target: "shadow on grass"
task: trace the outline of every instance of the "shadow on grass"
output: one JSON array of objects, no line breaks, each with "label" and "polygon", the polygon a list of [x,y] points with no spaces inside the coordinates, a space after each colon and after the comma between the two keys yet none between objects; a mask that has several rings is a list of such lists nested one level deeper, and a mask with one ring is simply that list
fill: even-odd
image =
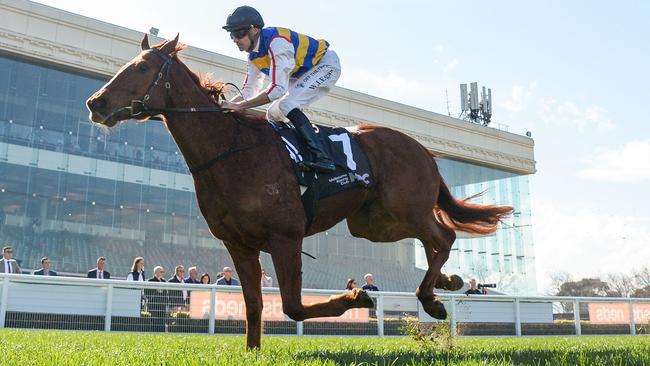
[{"label": "shadow on grass", "polygon": [[296,360],[330,360],[337,364],[353,364],[363,363],[371,365],[439,365],[462,364],[499,365],[568,365],[610,365],[615,364],[641,366],[650,364],[650,356],[640,357],[633,357],[624,349],[594,350],[516,350],[482,351],[470,350],[459,348],[451,351],[441,350],[432,350],[428,351],[424,349],[413,352],[377,352],[360,350],[324,351],[300,351],[295,354]]}]

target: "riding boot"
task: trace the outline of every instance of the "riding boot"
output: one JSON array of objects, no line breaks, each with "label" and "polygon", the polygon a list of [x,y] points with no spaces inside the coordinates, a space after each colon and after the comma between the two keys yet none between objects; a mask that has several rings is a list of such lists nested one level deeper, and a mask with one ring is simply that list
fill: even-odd
[{"label": "riding boot", "polygon": [[287,116],[294,126],[300,133],[305,140],[309,149],[311,152],[314,160],[302,162],[307,168],[312,169],[318,172],[327,173],[334,172],[336,168],[331,158],[325,153],[324,149],[313,128],[309,120],[303,112],[300,109],[296,108],[287,114]]}]

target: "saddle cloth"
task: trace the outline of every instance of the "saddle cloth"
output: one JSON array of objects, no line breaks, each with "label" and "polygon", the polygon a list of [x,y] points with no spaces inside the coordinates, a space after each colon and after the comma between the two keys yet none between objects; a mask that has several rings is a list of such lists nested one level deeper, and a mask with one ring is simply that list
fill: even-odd
[{"label": "saddle cloth", "polygon": [[366,154],[359,145],[355,136],[350,133],[347,129],[339,127],[334,128],[320,125],[312,124],[326,152],[333,160],[337,170],[332,173],[316,173],[309,171],[303,171],[298,164],[304,160],[311,159],[311,153],[303,140],[292,126],[280,122],[269,122],[280,136],[284,143],[294,167],[298,181],[301,186],[301,193],[306,210],[308,205],[313,203],[305,202],[308,197],[317,200],[359,186],[369,187],[373,185],[373,179],[370,165]]}]

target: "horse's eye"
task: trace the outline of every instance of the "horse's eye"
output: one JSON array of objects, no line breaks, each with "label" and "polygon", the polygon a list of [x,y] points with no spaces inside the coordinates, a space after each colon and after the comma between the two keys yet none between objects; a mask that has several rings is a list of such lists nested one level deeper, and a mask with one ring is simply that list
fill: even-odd
[{"label": "horse's eye", "polygon": [[142,72],[146,72],[148,70],[148,66],[145,64],[140,64],[139,66],[139,70]]}]

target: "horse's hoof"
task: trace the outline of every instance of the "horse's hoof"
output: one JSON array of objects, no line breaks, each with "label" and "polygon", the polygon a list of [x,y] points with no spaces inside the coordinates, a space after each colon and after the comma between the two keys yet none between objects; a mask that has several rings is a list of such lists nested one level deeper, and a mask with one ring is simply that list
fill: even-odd
[{"label": "horse's hoof", "polygon": [[449,291],[456,291],[462,288],[464,284],[464,282],[460,276],[454,274],[449,276],[445,275],[441,276],[436,282],[436,288],[443,289]]},{"label": "horse's hoof", "polygon": [[364,308],[374,308],[375,306],[375,304],[372,298],[368,295],[366,291],[362,291],[359,296],[360,301],[361,301],[363,309]]},{"label": "horse's hoof", "polygon": [[363,308],[374,308],[375,306],[374,302],[370,296],[369,296],[365,290],[361,290],[355,289],[355,298],[354,307]]},{"label": "horse's hoof", "polygon": [[421,300],[422,305],[425,312],[434,318],[441,320],[447,319],[447,313],[443,303],[438,300],[432,300],[428,299],[426,300]]}]

